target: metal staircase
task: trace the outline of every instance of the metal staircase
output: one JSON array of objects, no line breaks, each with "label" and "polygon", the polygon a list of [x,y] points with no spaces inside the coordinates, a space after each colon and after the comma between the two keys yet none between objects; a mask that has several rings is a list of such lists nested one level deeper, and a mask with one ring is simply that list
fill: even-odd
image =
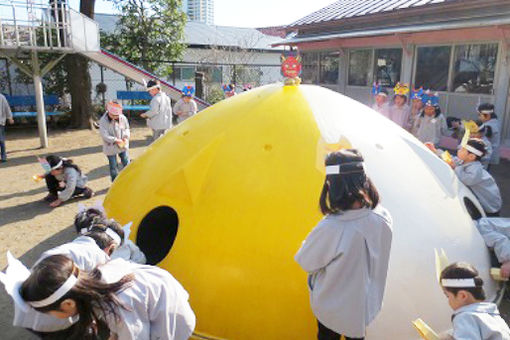
[{"label": "metal staircase", "polygon": [[[48,72],[68,53],[99,52],[99,29],[97,23],[89,18],[69,8],[67,0],[1,0],[0,5],[0,53],[18,66],[21,71],[33,78],[36,98],[38,128],[41,142],[41,147],[46,148],[48,143],[41,77]],[[55,53],[54,58],[45,65],[40,65],[38,53]]]}]

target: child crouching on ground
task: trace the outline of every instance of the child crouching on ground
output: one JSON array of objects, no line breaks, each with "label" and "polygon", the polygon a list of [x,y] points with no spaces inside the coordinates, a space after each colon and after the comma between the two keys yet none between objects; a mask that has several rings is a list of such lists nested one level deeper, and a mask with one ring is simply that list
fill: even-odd
[{"label": "child crouching on ground", "polygon": [[483,167],[480,161],[485,154],[486,147],[484,143],[481,139],[477,139],[471,138],[462,148],[458,150],[457,155],[462,164],[458,166],[453,163],[449,164],[453,167],[458,179],[471,189],[481,204],[487,216],[498,216],[502,206],[502,201],[499,189],[494,179]]},{"label": "child crouching on ground", "polygon": [[94,193],[90,188],[86,186],[87,181],[87,177],[83,175],[79,167],[72,162],[72,160],[62,158],[54,155],[51,155],[46,157],[47,162],[51,168],[50,172],[45,176],[46,183],[49,193],[44,199],[49,202],[51,207],[56,207],[73,197],[82,195],[86,198],[92,197]]},{"label": "child crouching on ground", "polygon": [[441,285],[450,306],[454,311],[452,316],[453,330],[453,336],[444,335],[440,338],[444,340],[451,339],[455,339],[506,340],[510,339],[510,329],[500,315],[496,304],[488,302],[484,302],[485,298],[485,293],[483,289],[483,280],[479,277],[478,272],[472,265],[465,263],[453,263],[444,269],[441,274]]}]

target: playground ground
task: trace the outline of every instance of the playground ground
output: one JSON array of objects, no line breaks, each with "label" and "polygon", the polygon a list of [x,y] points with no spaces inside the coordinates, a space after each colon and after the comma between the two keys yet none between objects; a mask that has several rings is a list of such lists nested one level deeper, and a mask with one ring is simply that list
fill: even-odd
[{"label": "playground ground", "polygon": [[[9,250],[23,261],[27,266],[31,266],[43,251],[73,239],[75,235],[71,227],[79,201],[90,206],[96,200],[102,200],[111,184],[106,157],[102,152],[101,140],[97,130],[51,131],[49,135],[50,147],[45,150],[39,149],[39,140],[36,129],[16,129],[8,128],[7,134],[8,162],[0,164],[0,268],[4,268],[6,264],[5,252]],[[52,153],[73,159],[88,176],[90,186],[96,193],[95,199],[87,200],[74,200],[55,209],[50,208],[47,203],[42,201],[46,194],[44,181],[37,183],[31,179],[34,174],[41,173],[42,169],[37,162],[36,156],[42,156]],[[11,326],[13,312],[11,300],[2,292],[0,296],[0,327],[2,339],[35,339],[35,337],[25,330]],[[502,212],[502,216],[510,216],[510,162],[505,160],[498,166],[493,168],[492,172],[500,186],[505,204]],[[132,129],[130,156],[135,159],[144,151],[149,142],[150,130],[143,125],[135,125]],[[504,308],[509,312],[510,308]]]}]

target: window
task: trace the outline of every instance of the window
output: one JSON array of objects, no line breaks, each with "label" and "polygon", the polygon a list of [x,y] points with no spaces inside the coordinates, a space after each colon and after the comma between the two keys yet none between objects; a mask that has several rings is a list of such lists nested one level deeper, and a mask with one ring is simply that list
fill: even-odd
[{"label": "window", "polygon": [[320,54],[319,65],[319,83],[324,84],[338,84],[338,79],[339,63],[340,53],[337,51],[333,52],[324,52]]},{"label": "window", "polygon": [[375,49],[375,77],[374,81],[378,82],[380,84],[384,87],[394,87],[396,83],[400,81],[401,67],[402,61],[402,49]]},{"label": "window", "polygon": [[312,52],[305,52],[301,54],[302,62],[302,72],[301,77],[304,83],[313,84],[318,83],[318,62],[319,54]]},{"label": "window", "polygon": [[201,72],[204,73],[207,82],[218,83],[222,84],[223,76],[222,66],[217,67],[213,66],[198,66],[197,68],[197,72]]},{"label": "window", "polygon": [[450,59],[451,47],[447,46],[435,46],[431,47],[418,47],[416,69],[415,84],[415,88],[421,87],[438,91],[447,91],[448,78]]},{"label": "window", "polygon": [[175,74],[175,78],[178,80],[187,81],[194,81],[195,75],[195,67],[177,66],[174,69]]},{"label": "window", "polygon": [[478,45],[460,45],[455,47],[455,54],[454,73],[451,91],[456,92],[489,94],[493,94],[493,89],[495,69],[497,58],[498,44],[480,44]]},{"label": "window", "polygon": [[357,86],[369,86],[370,80],[371,58],[372,50],[355,50],[350,52],[349,57],[348,85]]}]

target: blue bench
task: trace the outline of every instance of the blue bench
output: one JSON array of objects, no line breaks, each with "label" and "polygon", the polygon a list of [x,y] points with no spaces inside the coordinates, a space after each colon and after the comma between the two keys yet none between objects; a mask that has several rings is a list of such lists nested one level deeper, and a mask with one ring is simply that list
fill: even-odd
[{"label": "blue bench", "polygon": [[[149,100],[149,102],[152,98],[150,94],[146,91],[117,91],[117,99],[120,100],[131,100],[129,101],[138,100]],[[146,111],[150,109],[150,105],[123,105],[123,110],[130,111]]]},{"label": "blue bench", "polygon": [[[32,108],[36,106],[36,100],[35,96],[25,95],[17,95],[13,96],[5,95],[6,98],[9,104],[12,108],[16,108],[25,107]],[[35,117],[37,116],[37,111],[16,111],[14,109],[12,113],[14,118]],[[44,95],[44,102],[45,106],[54,106],[59,104],[58,95]],[[65,112],[59,111],[46,111],[46,116],[56,116],[65,114]]]}]

